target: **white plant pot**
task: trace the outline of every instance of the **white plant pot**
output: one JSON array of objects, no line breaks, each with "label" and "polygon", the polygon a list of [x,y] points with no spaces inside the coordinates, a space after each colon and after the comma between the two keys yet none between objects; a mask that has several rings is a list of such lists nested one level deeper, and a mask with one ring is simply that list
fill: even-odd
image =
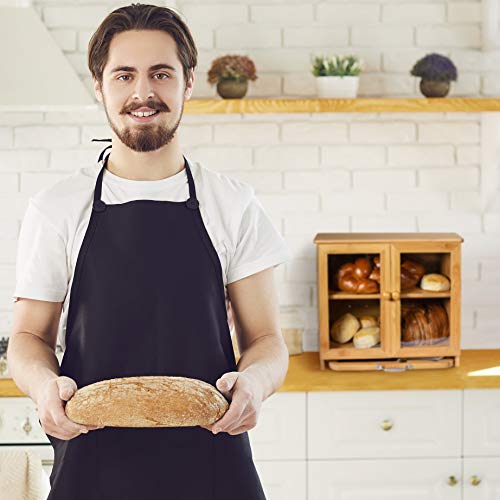
[{"label": "white plant pot", "polygon": [[359,85],[359,76],[318,76],[320,77],[315,77],[318,97],[323,98],[354,98],[357,96]]}]

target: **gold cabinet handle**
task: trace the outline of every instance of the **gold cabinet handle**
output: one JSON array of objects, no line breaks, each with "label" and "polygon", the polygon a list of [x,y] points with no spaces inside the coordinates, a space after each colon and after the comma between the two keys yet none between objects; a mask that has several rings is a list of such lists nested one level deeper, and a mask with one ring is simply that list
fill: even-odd
[{"label": "gold cabinet handle", "polygon": [[390,300],[391,298],[391,293],[387,291],[383,291],[381,294],[381,298],[385,300]]},{"label": "gold cabinet handle", "polygon": [[481,480],[478,476],[474,475],[470,477],[470,484],[474,486],[478,486],[481,482]]},{"label": "gold cabinet handle", "polygon": [[399,300],[400,298],[400,292],[398,291],[393,291],[392,294],[392,300]]},{"label": "gold cabinet handle", "polygon": [[29,417],[27,417],[25,422],[23,426],[23,429],[28,436],[32,430],[32,425],[31,425]]},{"label": "gold cabinet handle", "polygon": [[458,482],[457,478],[453,475],[450,475],[448,479],[448,485],[453,486],[455,486]]},{"label": "gold cabinet handle", "polygon": [[381,422],[380,426],[384,431],[388,431],[392,429],[393,425],[393,423],[391,420],[387,420],[387,419]]}]

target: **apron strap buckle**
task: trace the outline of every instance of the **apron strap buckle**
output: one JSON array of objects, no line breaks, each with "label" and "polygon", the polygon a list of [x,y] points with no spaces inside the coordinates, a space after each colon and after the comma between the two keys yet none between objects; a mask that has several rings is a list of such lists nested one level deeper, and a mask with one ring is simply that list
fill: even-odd
[{"label": "apron strap buckle", "polygon": [[98,199],[93,202],[93,210],[97,212],[102,212],[106,209],[106,205],[102,200]]},{"label": "apron strap buckle", "polygon": [[195,198],[190,197],[186,202],[187,207],[194,210],[195,208],[196,210],[199,206],[199,201]]}]

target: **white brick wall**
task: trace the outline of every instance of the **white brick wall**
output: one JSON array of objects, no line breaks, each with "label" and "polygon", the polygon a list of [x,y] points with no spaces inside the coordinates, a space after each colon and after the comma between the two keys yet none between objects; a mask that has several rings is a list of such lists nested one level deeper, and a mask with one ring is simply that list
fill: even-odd
[{"label": "white brick wall", "polygon": [[[481,149],[481,115],[464,113],[299,114],[185,115],[180,130],[181,143],[192,158],[254,185],[260,200],[292,249],[293,259],[277,270],[282,308],[299,308],[306,321],[305,350],[317,350],[316,251],[313,241],[316,232],[383,231],[455,231],[463,235],[463,289],[462,344],[464,348],[500,347],[498,302],[500,279],[497,262],[500,251],[500,202],[485,213],[480,209]],[[360,96],[419,96],[418,81],[408,73],[416,60],[432,50],[451,56],[459,69],[459,81],[452,85],[451,95],[499,95],[500,50],[480,51],[480,1],[411,0],[322,1],[270,0],[177,0],[177,6],[192,29],[199,48],[199,65],[196,72],[194,97],[215,97],[215,88],[206,84],[206,73],[214,57],[228,53],[245,53],[255,60],[259,79],[250,83],[247,97],[314,97],[315,83],[310,71],[310,57],[315,53],[358,53],[366,63],[360,81]],[[110,137],[104,111],[91,112],[0,113],[0,336],[10,332],[11,293],[14,286],[16,239],[29,195],[81,166],[94,162],[102,144],[90,143],[92,137]],[[123,3],[111,0],[42,0],[34,4],[53,37],[90,90],[92,85],[86,65],[87,42],[104,15]]]}]

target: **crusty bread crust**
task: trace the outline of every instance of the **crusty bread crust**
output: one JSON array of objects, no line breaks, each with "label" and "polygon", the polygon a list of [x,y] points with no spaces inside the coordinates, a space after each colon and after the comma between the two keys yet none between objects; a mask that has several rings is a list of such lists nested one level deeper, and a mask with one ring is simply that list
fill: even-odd
[{"label": "crusty bread crust", "polygon": [[65,406],[66,415],[74,422],[86,425],[121,427],[171,427],[209,425],[220,419],[228,409],[229,404],[223,395],[212,385],[204,381],[192,378],[173,376],[134,376],[104,380],[79,388]]}]

